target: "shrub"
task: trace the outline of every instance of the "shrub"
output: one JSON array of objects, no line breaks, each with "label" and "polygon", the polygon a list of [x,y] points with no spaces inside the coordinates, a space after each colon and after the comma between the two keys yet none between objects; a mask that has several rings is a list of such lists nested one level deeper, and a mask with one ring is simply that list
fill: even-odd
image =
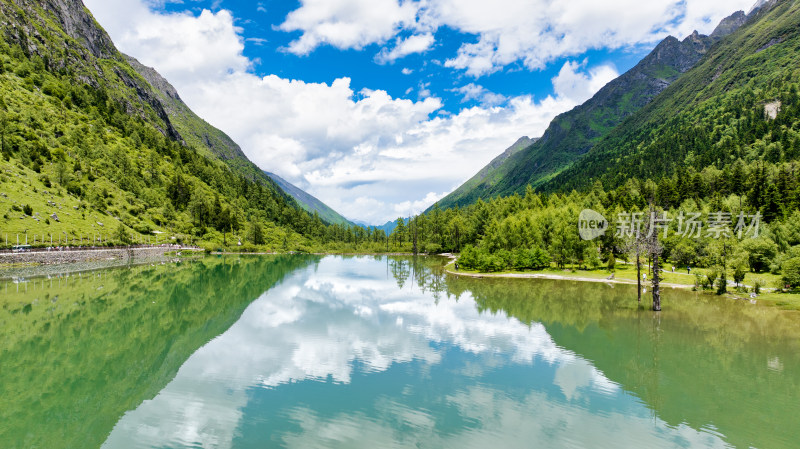
[{"label": "shrub", "polygon": [[26,78],[30,75],[31,69],[30,70],[30,65],[26,63],[21,63],[23,64],[18,65],[15,71],[15,74],[21,78]]},{"label": "shrub", "polygon": [[609,271],[614,271],[616,263],[616,259],[613,253],[608,254],[607,267]]},{"label": "shrub", "polygon": [[478,252],[476,248],[471,245],[468,245],[463,248],[458,260],[459,264],[465,268],[472,269],[477,268],[478,260]]},{"label": "shrub", "polygon": [[49,96],[55,97],[59,99],[59,100],[63,100],[66,95],[65,91],[60,84],[58,84],[52,81],[48,81],[43,84],[42,89],[43,93]]},{"label": "shrub", "polygon": [[743,242],[742,247],[747,252],[750,268],[756,272],[763,272],[769,269],[772,261],[775,257],[778,251],[777,245],[770,239],[762,237],[752,239],[748,239]]},{"label": "shrub", "polygon": [[82,189],[79,183],[74,182],[70,182],[67,186],[67,192],[77,197],[81,197],[82,193]]},{"label": "shrub", "polygon": [[423,252],[430,254],[437,254],[442,251],[441,250],[441,245],[434,243],[426,243],[423,249]]},{"label": "shrub", "polygon": [[717,286],[717,294],[720,295],[727,293],[727,281],[726,276],[724,272],[721,272],[716,284]]},{"label": "shrub", "polygon": [[602,263],[599,256],[597,249],[593,246],[588,246],[584,251],[583,258],[586,265],[592,269],[598,269]]},{"label": "shrub", "polygon": [[785,261],[782,266],[782,283],[789,286],[791,288],[795,288],[800,287],[800,257],[794,257],[796,258],[791,258]]},{"label": "shrub", "polygon": [[123,244],[131,244],[131,238],[127,231],[121,222],[118,227],[114,237],[115,237],[117,241]]},{"label": "shrub", "polygon": [[506,268],[506,264],[502,257],[495,255],[484,253],[481,257],[479,263],[478,270],[482,272],[495,272],[504,270]]},{"label": "shrub", "polygon": [[23,212],[25,215],[32,216],[33,214],[33,208],[29,205],[24,205],[23,208]]},{"label": "shrub", "polygon": [[709,272],[706,276],[706,281],[704,284],[704,288],[710,288],[715,285],[716,279],[718,278],[719,274],[715,269]]},{"label": "shrub", "polygon": [[698,250],[697,245],[694,241],[687,239],[682,239],[672,248],[669,259],[678,266],[693,266],[697,264],[698,260]]},{"label": "shrub", "polygon": [[134,226],[134,230],[140,234],[145,235],[152,235],[153,228],[147,223],[143,222],[140,222],[135,225]]},{"label": "shrub", "polygon": [[705,287],[705,280],[702,274],[698,272],[695,272],[695,288],[700,288],[701,286]]},{"label": "shrub", "polygon": [[746,274],[746,267],[743,265],[738,265],[734,271],[733,277],[734,281],[737,285],[738,286],[744,281]]},{"label": "shrub", "polygon": [[531,258],[531,268],[539,270],[550,267],[552,259],[550,254],[545,250],[539,247],[535,247],[530,250]]}]

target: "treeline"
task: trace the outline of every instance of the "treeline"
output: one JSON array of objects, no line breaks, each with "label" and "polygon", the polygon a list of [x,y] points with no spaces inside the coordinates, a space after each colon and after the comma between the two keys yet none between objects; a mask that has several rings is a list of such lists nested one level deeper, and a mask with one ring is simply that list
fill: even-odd
[{"label": "treeline", "polygon": [[[691,170],[699,171],[709,167],[717,168],[730,181],[718,184],[730,194],[743,191],[742,185],[746,178],[740,165],[762,162],[773,164],[797,161],[800,157],[800,97],[795,83],[779,80],[763,89],[746,88],[722,98],[718,98],[690,111],[637,127],[628,122],[602,141],[577,164],[544,186],[545,191],[556,191],[573,188],[586,189],[588,179],[600,179],[604,185],[616,187],[625,183],[631,177],[642,179],[660,179]],[[776,114],[774,119],[768,117],[764,107],[770,103]],[[681,177],[691,183],[694,179]]]},{"label": "treeline", "polygon": [[[630,179],[622,186],[607,192],[598,181],[585,193],[554,194],[538,193],[529,187],[524,197],[519,195],[478,202],[465,208],[442,210],[435,208],[427,214],[412,218],[408,225],[401,226],[401,220],[390,238],[407,250],[423,252],[461,252],[460,266],[481,271],[537,269],[553,266],[561,268],[586,268],[613,267],[617,259],[628,259],[632,254],[631,239],[617,233],[618,219],[632,213],[642,213],[641,229],[645,233],[651,204],[659,218],[665,213],[673,219],[666,224],[666,239],[660,230],[660,259],[681,268],[696,267],[735,269],[756,272],[784,273],[787,280],[795,276],[800,259],[800,205],[799,174],[793,162],[779,163],[737,161],[734,171],[738,176],[729,176],[711,166],[698,173],[690,169],[659,181]],[[592,241],[582,240],[578,233],[579,214],[585,209],[597,210],[611,223],[604,236]],[[682,212],[700,214],[702,225],[698,239],[681,235],[677,218]],[[728,233],[720,235],[709,234],[710,221],[719,211],[727,220]],[[745,228],[740,236],[736,228],[738,217],[744,213],[748,227],[757,213],[761,216],[758,229]],[[800,279],[794,279],[789,284],[798,285]]]}]

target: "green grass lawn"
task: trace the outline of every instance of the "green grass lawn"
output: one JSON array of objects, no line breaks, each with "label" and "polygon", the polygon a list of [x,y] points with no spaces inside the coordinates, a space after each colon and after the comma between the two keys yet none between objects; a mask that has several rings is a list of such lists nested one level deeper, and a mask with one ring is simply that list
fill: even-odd
[{"label": "green grass lawn", "polygon": [[[605,279],[609,277],[611,273],[608,269],[574,269],[569,268],[561,269],[553,265],[548,269],[534,271],[530,270],[522,271],[509,270],[500,272],[486,273],[461,268],[459,272],[474,274],[484,274],[488,275],[499,274],[545,274],[556,275],[580,278]],[[688,275],[685,271],[672,273],[670,268],[670,271],[662,271],[662,281],[666,283],[678,284],[690,286],[694,286],[695,277],[694,274]],[[620,280],[636,282],[636,269],[634,265],[618,263],[614,271],[616,280]],[[643,266],[642,272],[647,274],[647,279],[644,283],[649,284],[651,277],[646,267]],[[453,268],[451,262],[450,269]]]},{"label": "green grass lawn", "polygon": [[[781,276],[768,273],[747,273],[743,283],[746,287],[747,292],[740,292],[733,286],[729,287],[729,297],[740,299],[748,299],[754,283],[759,280],[764,290],[757,297],[758,302],[765,305],[779,307],[786,310],[800,310],[800,293],[781,293],[773,291],[779,284]],[[508,274],[534,274],[555,275],[567,277],[598,279],[607,279],[611,273],[607,268],[599,269],[559,269],[553,265],[545,270],[509,271],[486,273],[460,268],[458,273],[474,274],[490,276]],[[692,269],[691,274],[687,274],[685,269],[672,272],[671,265],[665,264],[662,269],[662,283],[695,287],[695,272],[704,276],[711,270],[705,269]],[[616,264],[614,271],[616,280],[636,283],[636,270],[635,265],[620,262]],[[649,288],[652,277],[646,266],[642,265],[642,272],[647,274],[647,279],[643,284]],[[729,281],[733,279],[733,269],[726,274]],[[454,261],[448,264],[448,269],[453,270]],[[710,294],[715,291],[711,289],[705,291]]]},{"label": "green grass lawn", "polygon": [[781,293],[770,292],[759,295],[758,302],[762,304],[777,307],[786,310],[793,310],[800,311],[800,294],[796,293]]}]

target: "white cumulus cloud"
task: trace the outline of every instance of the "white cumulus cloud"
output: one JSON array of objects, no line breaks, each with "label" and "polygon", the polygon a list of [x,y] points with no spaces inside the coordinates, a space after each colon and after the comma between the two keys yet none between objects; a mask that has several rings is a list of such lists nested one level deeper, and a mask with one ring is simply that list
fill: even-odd
[{"label": "white cumulus cloud", "polygon": [[541,69],[548,63],[561,57],[578,55],[590,49],[619,48],[638,44],[655,42],[671,34],[681,37],[689,34],[695,29],[709,34],[719,21],[736,10],[746,8],[752,0],[734,0],[727,2],[708,0],[654,0],[646,2],[635,0],[616,0],[608,2],[598,2],[594,0],[535,0],[531,1],[499,0],[488,2],[477,0],[433,0],[427,12],[428,22],[450,27],[479,36],[475,42],[462,44],[455,56],[446,62],[446,66],[465,70],[469,75],[478,76],[493,72],[513,63],[520,63],[530,69]]},{"label": "white cumulus cloud", "polygon": [[232,14],[225,10],[214,13],[204,9],[197,17],[189,13],[155,14],[143,1],[112,1],[86,0],[86,4],[101,24],[111,35],[118,48],[157,69],[179,88],[195,79],[218,79],[232,72],[244,72],[252,63],[242,54],[245,40],[240,36],[241,30],[235,26]]},{"label": "white cumulus cloud", "polygon": [[507,100],[505,96],[490,91],[482,86],[472,83],[467,84],[453,90],[462,95],[462,103],[474,100],[478,101],[485,105],[495,106],[501,104]]},{"label": "white cumulus cloud", "polygon": [[[347,217],[377,224],[420,211],[467,179],[522,135],[540,136],[554,116],[573,107],[617,74],[609,67],[591,68],[584,62],[567,64],[553,81],[556,95],[539,98],[523,96],[501,99],[478,85],[468,86],[463,95],[479,96],[481,104],[450,114],[439,113],[442,105],[423,81],[417,88],[420,100],[395,98],[381,89],[353,89],[347,75],[323,84],[287,79],[274,75],[258,76],[248,71],[251,63],[243,54],[244,41],[229,11],[203,11],[200,15],[156,13],[141,1],[87,0],[87,4],[123,51],[154,67],[174,84],[190,107],[205,119],[230,135],[256,164],[266,170],[275,172],[317,197]],[[409,5],[394,3],[401,11]]]},{"label": "white cumulus cloud", "polygon": [[381,63],[392,62],[397,59],[402,58],[411,54],[424,52],[430,48],[434,42],[434,36],[430,32],[425,34],[413,35],[405,39],[397,39],[395,47],[390,50],[384,49],[376,56],[376,60]]},{"label": "white cumulus cloud", "polygon": [[408,1],[398,3],[396,0],[302,0],[299,8],[291,12],[280,26],[281,30],[289,32],[299,31],[303,34],[289,45],[288,51],[301,55],[308,54],[320,45],[327,44],[341,49],[352,48],[359,49],[369,44],[386,41],[394,36],[398,30],[415,22],[417,11],[417,5]]},{"label": "white cumulus cloud", "polygon": [[[578,55],[590,49],[619,48],[640,44],[650,44],[672,34],[681,38],[695,30],[709,34],[720,20],[738,9],[748,10],[754,0],[653,0],[646,2],[635,0],[615,0],[603,2],[588,0],[431,0],[417,2],[389,0],[304,0],[299,8],[292,12],[280,28],[286,31],[299,31],[303,33],[290,47],[290,51],[305,55],[324,43],[341,48],[362,48],[370,44],[384,44],[403,30],[425,30],[429,33],[443,27],[477,36],[474,41],[462,44],[456,54],[446,61],[446,66],[464,71],[473,76],[480,76],[500,70],[507,65],[519,63],[530,69],[540,69],[553,60]],[[377,56],[392,54],[393,50],[384,50]]]},{"label": "white cumulus cloud", "polygon": [[573,61],[569,61],[564,64],[556,77],[552,79],[554,90],[557,96],[569,99],[578,104],[585,102],[604,86],[619,76],[615,68],[609,65],[603,65],[590,69],[587,73],[586,69],[587,61],[585,60],[581,63],[577,63]]}]

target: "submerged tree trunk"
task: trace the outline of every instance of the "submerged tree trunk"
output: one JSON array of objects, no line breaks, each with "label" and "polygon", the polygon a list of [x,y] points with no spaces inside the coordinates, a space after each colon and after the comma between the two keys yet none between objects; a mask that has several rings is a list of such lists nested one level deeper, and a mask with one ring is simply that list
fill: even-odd
[{"label": "submerged tree trunk", "polygon": [[653,254],[652,279],[653,311],[661,311],[660,294],[660,275],[659,255],[656,253]]},{"label": "submerged tree trunk", "polygon": [[642,287],[641,282],[641,274],[640,255],[638,251],[637,252],[636,260],[637,274],[637,279],[638,299],[638,303],[641,304]]},{"label": "submerged tree trunk", "polygon": [[660,256],[663,249],[660,243],[658,234],[659,228],[656,227],[656,221],[655,216],[656,212],[651,199],[650,208],[650,224],[648,228],[647,250],[650,262],[650,267],[652,283],[653,311],[661,311],[660,284]]}]

